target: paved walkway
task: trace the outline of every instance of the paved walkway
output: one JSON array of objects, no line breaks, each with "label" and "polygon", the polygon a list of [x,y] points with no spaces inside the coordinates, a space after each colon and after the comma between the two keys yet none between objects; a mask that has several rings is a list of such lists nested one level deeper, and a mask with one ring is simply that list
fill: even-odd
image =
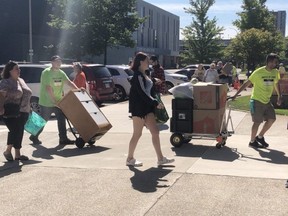
[{"label": "paved walkway", "polygon": [[[128,117],[127,102],[106,106],[101,109],[114,127],[92,146],[79,149],[74,146],[58,146],[56,123],[53,119],[48,123],[41,137],[43,145],[31,145],[26,134],[23,143],[23,153],[32,157],[28,163],[6,163],[3,156],[0,171],[0,183],[1,215],[134,215],[242,215],[270,215],[288,215],[288,208],[286,201],[288,189],[284,188],[288,174],[288,158],[286,154],[288,150],[287,121],[287,116],[277,116],[277,121],[266,135],[266,139],[270,144],[270,148],[259,150],[248,148],[250,133],[251,121],[249,113],[236,111],[231,113],[235,130],[235,134],[228,138],[226,146],[219,150],[215,148],[215,140],[201,139],[195,139],[179,148],[173,148],[169,141],[170,137],[169,123],[160,126],[161,131],[160,135],[164,154],[175,158],[175,164],[160,168],[156,167],[156,156],[153,149],[149,132],[145,129],[137,147],[135,157],[143,162],[144,166],[140,168],[129,168],[125,166],[128,144],[132,130],[132,122]],[[4,126],[0,126],[1,152],[5,147],[7,133]],[[164,96],[163,100],[171,116],[171,102],[172,96]]]}]

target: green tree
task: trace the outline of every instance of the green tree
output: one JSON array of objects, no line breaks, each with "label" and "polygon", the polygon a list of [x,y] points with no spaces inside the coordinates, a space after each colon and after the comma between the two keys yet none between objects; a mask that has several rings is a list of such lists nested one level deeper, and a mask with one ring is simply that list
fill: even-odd
[{"label": "green tree", "polygon": [[183,29],[184,40],[184,44],[185,50],[181,55],[183,63],[191,63],[191,61],[202,63],[209,63],[216,58],[218,58],[221,50],[220,38],[221,32],[225,29],[222,27],[218,27],[216,18],[209,20],[207,14],[209,9],[215,2],[215,0],[190,0],[191,8],[184,8],[185,12],[192,16],[192,23],[188,26]]},{"label": "green tree", "polygon": [[235,25],[242,32],[243,32],[252,28],[260,29],[265,30],[272,32],[276,30],[274,23],[274,18],[273,14],[270,13],[266,5],[265,6],[266,0],[243,0],[243,3],[241,7],[242,7],[243,11],[236,14],[240,17],[240,18],[232,23]]},{"label": "green tree", "polygon": [[62,34],[59,46],[63,52],[71,57],[79,59],[85,54],[96,55],[104,54],[104,65],[107,61],[107,48],[110,47],[120,46],[132,47],[136,45],[132,38],[132,34],[144,20],[138,17],[136,9],[136,0],[85,0],[78,1],[74,0],[48,0],[54,7],[53,14],[50,15],[51,19],[48,25],[61,30]]},{"label": "green tree", "polygon": [[232,23],[239,29],[240,29],[241,33],[237,35],[236,39],[232,40],[231,44],[226,48],[225,53],[226,56],[232,56],[237,62],[241,61],[246,63],[248,67],[248,70],[254,70],[257,65],[264,63],[265,57],[268,53],[273,52],[277,53],[281,56],[285,55],[284,54],[284,39],[280,32],[276,30],[274,23],[274,16],[265,5],[266,0],[243,0],[242,9],[244,11],[237,13],[240,18]]},{"label": "green tree", "polygon": [[237,35],[232,41],[226,49],[225,52],[226,57],[231,57],[235,60],[239,62],[246,62],[249,68],[253,70],[261,64],[265,64],[265,58],[267,54],[272,52],[281,55],[285,54],[283,52],[285,47],[285,43],[284,39],[281,34],[274,35],[268,31],[263,31],[259,29],[252,28],[242,33]]}]

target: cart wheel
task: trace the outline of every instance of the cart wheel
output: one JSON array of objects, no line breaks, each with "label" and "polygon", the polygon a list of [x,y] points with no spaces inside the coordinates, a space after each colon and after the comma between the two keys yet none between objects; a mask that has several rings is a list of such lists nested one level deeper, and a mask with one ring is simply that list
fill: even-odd
[{"label": "cart wheel", "polygon": [[216,146],[217,149],[219,149],[223,146],[222,145],[221,143],[217,143]]},{"label": "cart wheel", "polygon": [[95,140],[91,141],[89,141],[88,144],[90,145],[94,145],[95,144]]},{"label": "cart wheel", "polygon": [[184,138],[183,143],[189,143],[191,140],[191,138]]},{"label": "cart wheel", "polygon": [[221,143],[222,146],[225,146],[226,144],[227,137],[223,137],[223,139]]},{"label": "cart wheel", "polygon": [[170,139],[170,143],[175,147],[179,147],[183,144],[184,140],[184,137],[181,135],[183,134],[175,133],[171,135]]},{"label": "cart wheel", "polygon": [[76,139],[75,143],[78,148],[83,148],[85,144],[84,140],[81,138],[76,138]]}]

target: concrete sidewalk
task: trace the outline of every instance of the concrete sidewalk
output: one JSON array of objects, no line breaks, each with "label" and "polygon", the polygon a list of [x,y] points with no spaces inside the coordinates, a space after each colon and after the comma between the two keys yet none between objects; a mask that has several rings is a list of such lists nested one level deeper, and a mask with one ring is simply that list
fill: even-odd
[{"label": "concrete sidewalk", "polygon": [[[15,162],[7,163],[2,156],[2,165],[0,169],[0,182],[1,215],[134,215],[270,215],[288,215],[288,207],[285,201],[288,191],[285,187],[285,183],[288,176],[288,158],[286,154],[288,151],[287,120],[286,116],[277,116],[277,120],[265,137],[270,144],[269,149],[253,149],[248,147],[252,122],[249,113],[235,111],[231,112],[235,133],[228,138],[226,146],[220,150],[215,148],[216,140],[202,139],[195,139],[179,148],[174,148],[169,141],[171,135],[168,123],[160,126],[162,148],[165,155],[176,158],[174,164],[160,168],[156,167],[156,156],[151,141],[149,131],[145,129],[137,147],[135,157],[143,162],[145,166],[138,168],[129,168],[124,164],[127,155],[128,143],[132,134],[132,122],[128,117],[128,106],[126,102],[106,106],[101,109],[114,127],[92,146],[86,146],[82,149],[78,149],[75,145],[64,146],[57,146],[58,138],[55,120],[50,121],[41,135],[42,145],[31,145],[28,138],[28,134],[25,134],[22,152],[31,157],[30,161],[24,164]],[[7,133],[5,126],[0,126],[0,132],[2,144],[0,150],[4,151]],[[167,109],[171,117],[171,96],[162,97]],[[228,94],[234,94],[233,90]],[[73,138],[71,132],[69,136]]]}]

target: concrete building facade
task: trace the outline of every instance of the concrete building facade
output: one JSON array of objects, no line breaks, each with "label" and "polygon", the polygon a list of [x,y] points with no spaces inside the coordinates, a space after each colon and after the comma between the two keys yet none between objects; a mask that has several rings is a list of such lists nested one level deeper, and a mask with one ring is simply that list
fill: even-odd
[{"label": "concrete building facade", "polygon": [[141,25],[136,33],[137,47],[137,51],[142,51],[147,52],[150,54],[158,55],[163,64],[170,67],[176,64],[179,53],[180,22],[180,18],[179,17],[164,10],[141,0],[138,0],[137,5],[137,9],[140,17],[148,17],[145,23]]},{"label": "concrete building facade", "polygon": [[281,32],[284,37],[285,37],[286,33],[286,11],[272,11],[272,13],[275,17],[275,25],[278,31],[279,30]]},{"label": "concrete building facade", "polygon": [[[175,67],[178,60],[179,54],[180,23],[180,17],[153,5],[142,0],[138,0],[136,6],[139,17],[146,17],[146,20],[138,29],[132,36],[136,44],[136,48],[118,47],[112,48],[108,50],[107,60],[107,64],[125,64],[134,57],[137,52],[144,52],[150,55],[155,55],[159,57],[160,62],[164,67],[171,68]],[[92,60],[103,64],[103,55],[98,57],[94,57]]]},{"label": "concrete building facade", "polygon": [[[127,64],[135,55],[139,51],[145,52],[151,55],[157,55],[161,63],[166,67],[173,67],[176,63],[179,53],[179,44],[180,18],[164,10],[142,0],[137,0],[136,5],[137,10],[140,17],[146,17],[146,21],[132,35],[136,45],[134,48],[130,48],[121,46],[115,47],[108,50],[107,60],[107,64]],[[18,0],[0,0],[0,48],[0,64],[6,63],[8,60],[25,61],[29,61],[29,36],[28,1]],[[61,30],[54,29],[47,25],[49,18],[49,14],[53,13],[53,8],[45,1],[31,1],[32,5],[32,34],[34,55],[33,62],[48,60],[52,54],[59,53],[57,49],[57,44],[61,35]],[[95,56],[97,57],[86,56],[82,60],[91,62],[100,63],[104,62],[103,56]],[[13,14],[9,12],[14,11]]]}]

